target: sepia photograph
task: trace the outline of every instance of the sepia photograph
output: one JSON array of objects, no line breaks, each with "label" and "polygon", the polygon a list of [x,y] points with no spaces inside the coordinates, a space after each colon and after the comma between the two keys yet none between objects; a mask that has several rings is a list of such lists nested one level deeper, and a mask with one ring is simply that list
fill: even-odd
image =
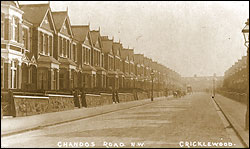
[{"label": "sepia photograph", "polygon": [[249,1],[1,1],[1,148],[249,148]]}]

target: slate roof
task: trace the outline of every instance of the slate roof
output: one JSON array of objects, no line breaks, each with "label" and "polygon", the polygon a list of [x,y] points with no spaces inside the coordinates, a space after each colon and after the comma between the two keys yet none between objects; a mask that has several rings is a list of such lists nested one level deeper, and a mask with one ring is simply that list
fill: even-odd
[{"label": "slate roof", "polygon": [[120,44],[121,43],[113,42],[113,47],[114,55],[120,56],[121,55],[117,55],[117,51],[120,50]]},{"label": "slate roof", "polygon": [[55,12],[52,12],[52,15],[54,20],[55,26],[57,31],[61,31],[59,30],[61,29],[65,19],[67,16],[67,11],[59,11]]},{"label": "slate roof", "polygon": [[89,65],[84,64],[82,70],[85,71],[97,71],[95,68]]},{"label": "slate roof", "polygon": [[128,49],[129,56],[129,60],[132,61],[134,61],[134,49]]},{"label": "slate roof", "polygon": [[[21,10],[23,10],[24,11],[23,18],[28,21],[35,25],[35,26],[39,26],[41,24],[46,13],[50,7],[49,8],[49,4],[29,4],[27,5],[20,5]],[[35,13],[35,12],[39,12],[40,13]]]},{"label": "slate roof", "polygon": [[100,35],[100,32],[99,31],[93,30],[94,31],[90,31],[91,36],[94,47],[96,43],[97,42]]},{"label": "slate roof", "polygon": [[81,42],[85,41],[87,35],[90,30],[89,27],[89,25],[73,25],[71,26],[72,30],[73,34],[74,34],[74,38],[79,41],[83,41]]},{"label": "slate roof", "polygon": [[44,62],[51,63],[60,64],[56,59],[50,56],[45,56],[41,55],[38,59],[39,64],[40,62]]},{"label": "slate roof", "polygon": [[101,36],[101,39],[103,47],[103,52],[106,53],[110,53],[114,50],[112,50],[113,46],[113,40],[108,39],[108,36]]},{"label": "slate roof", "polygon": [[13,1],[1,1],[1,4],[4,4],[13,6],[17,8],[18,8],[18,3],[17,3]]},{"label": "slate roof", "polygon": [[98,71],[105,71],[107,70],[99,66],[95,66],[94,68]]},{"label": "slate roof", "polygon": [[67,58],[63,58],[61,57],[60,56],[59,61],[61,64],[72,65],[77,66],[77,64],[73,61]]},{"label": "slate roof", "polygon": [[128,57],[129,55],[128,49],[123,48],[122,50],[121,48],[121,57],[122,59],[126,59],[127,55]]},{"label": "slate roof", "polygon": [[135,63],[142,64],[143,64],[143,54],[134,54],[134,59]]}]

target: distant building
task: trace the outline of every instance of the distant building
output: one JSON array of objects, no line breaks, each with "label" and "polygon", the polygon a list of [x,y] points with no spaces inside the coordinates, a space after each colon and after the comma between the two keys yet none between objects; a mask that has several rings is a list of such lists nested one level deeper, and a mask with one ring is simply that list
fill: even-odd
[{"label": "distant building", "polygon": [[[213,87],[213,82],[214,76],[202,76],[200,77],[196,75],[193,77],[184,77],[182,78],[184,83],[192,87],[193,92],[198,92],[202,91],[211,90]],[[223,83],[223,76],[216,76],[215,83],[216,88],[221,88]]]}]

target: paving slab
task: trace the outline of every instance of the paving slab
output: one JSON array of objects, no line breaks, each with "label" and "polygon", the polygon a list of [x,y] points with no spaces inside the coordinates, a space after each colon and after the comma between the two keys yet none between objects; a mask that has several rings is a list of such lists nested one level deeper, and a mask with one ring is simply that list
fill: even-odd
[{"label": "paving slab", "polygon": [[245,130],[245,118],[247,107],[245,104],[238,102],[226,97],[217,94],[215,98],[214,99],[220,107],[223,112],[226,116],[237,132],[241,137],[246,145],[249,147],[249,130]]},{"label": "paving slab", "polygon": [[[1,122],[1,136],[11,135],[12,134],[39,128],[52,125],[69,122],[72,121],[90,117],[115,111],[142,105],[149,103],[151,103],[151,99],[146,99],[144,100],[139,100],[121,103],[101,106],[89,108],[83,108],[71,110],[56,112],[42,114],[23,117],[17,117],[9,119],[2,119]],[[158,101],[156,100],[164,100],[162,99],[164,98],[160,97],[155,99],[154,103]],[[171,98],[170,96],[166,99]]]}]

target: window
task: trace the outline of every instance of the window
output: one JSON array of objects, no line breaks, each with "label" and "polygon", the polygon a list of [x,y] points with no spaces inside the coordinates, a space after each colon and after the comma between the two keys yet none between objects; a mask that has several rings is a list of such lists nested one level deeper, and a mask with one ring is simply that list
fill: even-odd
[{"label": "window", "polygon": [[43,53],[43,33],[42,32],[38,32],[40,33],[39,36],[39,53]]},{"label": "window", "polygon": [[4,21],[5,17],[4,13],[1,13],[1,38],[4,38],[4,32],[5,34],[4,28],[5,24]]},{"label": "window", "polygon": [[28,36],[28,29],[27,28],[23,28],[22,32],[23,38],[23,42],[25,49],[29,50],[28,49],[28,39],[29,41]]},{"label": "window", "polygon": [[38,81],[39,85],[38,89],[47,89],[47,82],[46,84],[47,78],[47,72],[44,70],[40,70],[38,74]]},{"label": "window", "polygon": [[11,24],[12,28],[12,38],[11,39],[15,41],[19,41],[17,40],[18,36],[18,20],[15,16],[14,18],[13,16]]},{"label": "window", "polygon": [[60,89],[64,89],[64,74],[62,73],[60,74],[59,75],[59,80],[60,82],[59,81],[60,85]]},{"label": "window", "polygon": [[15,88],[13,89],[17,88],[17,61],[11,61],[11,88]]},{"label": "window", "polygon": [[51,48],[50,46],[51,42],[51,36],[48,36],[48,46],[47,44],[48,48],[48,53],[49,57],[52,53],[50,53],[51,51],[50,47]]},{"label": "window", "polygon": [[53,44],[53,37],[51,36],[49,36],[49,50],[50,56],[53,56],[53,46],[52,48]]},{"label": "window", "polygon": [[66,57],[67,44],[67,40],[64,39],[63,41],[64,45],[63,50],[63,57]]},{"label": "window", "polygon": [[1,88],[4,88],[4,59],[1,58]]},{"label": "window", "polygon": [[62,56],[64,56],[65,43],[65,40],[62,38],[61,42],[62,40]]},{"label": "window", "polygon": [[53,69],[52,73],[53,73],[52,77],[53,75],[52,80],[52,89],[55,90],[57,89],[57,76],[58,74],[57,69]]},{"label": "window", "polygon": [[82,47],[82,64],[85,64],[86,62],[86,52],[84,47]]},{"label": "window", "polygon": [[17,18],[15,18],[15,25],[14,23],[15,33],[14,31],[15,39],[14,37],[15,41],[19,41],[19,19]]},{"label": "window", "polygon": [[29,70],[29,83],[33,83],[33,68],[32,66]]},{"label": "window", "polygon": [[91,52],[89,48],[88,51],[88,64],[91,64]]},{"label": "window", "polygon": [[67,39],[67,58],[71,58],[71,54],[70,51],[71,53],[70,46],[71,46],[69,41]]},{"label": "window", "polygon": [[90,64],[90,53],[89,49],[86,49],[87,53],[86,58],[87,56],[86,60],[87,58],[87,64]]},{"label": "window", "polygon": [[43,41],[44,45],[44,50],[43,51],[45,55],[48,55],[48,35],[44,35],[44,43]]},{"label": "window", "polygon": [[75,87],[74,86],[74,71],[72,70],[68,73],[71,73],[69,75],[71,76],[70,85],[71,88]]},{"label": "window", "polygon": [[73,61],[76,61],[76,46],[77,45],[73,44],[73,49],[72,53],[73,51],[72,55]]},{"label": "window", "polygon": [[61,37],[58,36],[58,42],[59,46],[58,44],[59,55],[62,56],[62,41]]},{"label": "window", "polygon": [[104,54],[102,54],[102,67],[104,67]]}]

